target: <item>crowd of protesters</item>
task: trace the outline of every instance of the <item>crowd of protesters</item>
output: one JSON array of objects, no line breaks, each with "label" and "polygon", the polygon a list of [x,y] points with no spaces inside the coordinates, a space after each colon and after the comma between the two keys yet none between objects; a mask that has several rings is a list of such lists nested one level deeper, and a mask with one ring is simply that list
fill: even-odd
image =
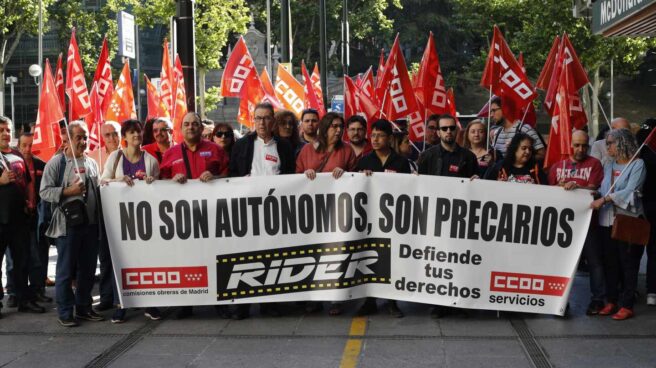
[{"label": "crowd of protesters", "polygon": [[[52,244],[58,248],[54,294],[59,323],[66,327],[76,326],[79,320],[100,321],[105,319],[101,312],[114,310],[111,321],[118,324],[126,320],[126,311],[120,304],[99,198],[99,186],[112,182],[121,182],[132,187],[137,179],[149,184],[156,180],[170,180],[183,184],[192,179],[208,182],[220,177],[266,176],[299,173],[314,181],[318,173],[329,173],[337,180],[346,172],[360,172],[370,176],[380,172],[493,180],[527,184],[560,186],[565,190],[588,190],[591,194],[590,205],[594,211],[582,255],[590,275],[591,300],[585,314],[609,316],[618,321],[633,317],[638,289],[638,270],[645,247],[612,239],[611,230],[616,214],[641,216],[656,224],[656,154],[647,148],[638,153],[638,147],[656,125],[656,119],[648,119],[637,132],[631,132],[627,119],[615,118],[607,132],[593,141],[584,130],[574,130],[571,137],[572,155],[545,170],[543,166],[546,144],[540,134],[529,125],[504,119],[500,99],[494,98],[490,105],[492,127],[481,120],[472,120],[463,130],[455,116],[433,115],[427,118],[425,126],[426,138],[420,142],[410,142],[404,121],[377,120],[368,126],[366,119],[356,115],[345,121],[341,114],[330,112],[321,117],[317,110],[305,109],[298,117],[290,111],[277,111],[267,103],[256,105],[253,116],[253,131],[240,138],[231,125],[203,120],[197,113],[187,113],[181,124],[182,143],[176,144],[172,140],[173,125],[168,118],[153,119],[143,124],[137,120],[103,123],[100,132],[105,145],[87,154],[89,133],[84,122],[74,121],[62,127],[62,146],[46,164],[33,154],[31,133],[21,134],[16,150],[10,146],[13,126],[11,120],[0,116],[0,265],[3,255],[7,255],[8,297],[6,308],[17,308],[19,312],[44,313],[46,309],[40,303],[52,303],[53,299],[46,295],[48,251]],[[650,241],[647,246],[647,305],[656,306],[656,227],[652,226]],[[217,314],[224,318],[241,319],[249,317],[251,304],[216,306]],[[361,316],[378,311],[376,298],[367,298],[357,312]],[[279,317],[283,312],[277,303],[260,304],[261,314]],[[435,305],[429,315],[439,319],[457,309]],[[390,315],[400,318],[404,315],[393,299],[383,304]],[[162,318],[159,308],[145,308],[144,315],[154,321]],[[93,307],[91,293],[95,280],[99,283],[100,302]],[[309,314],[323,309],[322,302],[306,302],[305,309]],[[342,302],[332,302],[327,313],[337,315],[343,312]],[[178,309],[177,318],[193,315],[193,306]],[[101,275],[94,275],[98,261]],[[5,296],[0,287],[0,301]]]}]

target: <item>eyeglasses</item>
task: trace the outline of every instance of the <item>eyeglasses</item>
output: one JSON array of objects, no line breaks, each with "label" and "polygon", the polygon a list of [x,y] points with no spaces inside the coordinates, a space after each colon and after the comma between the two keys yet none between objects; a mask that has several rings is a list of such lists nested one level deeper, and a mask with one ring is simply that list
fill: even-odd
[{"label": "eyeglasses", "polygon": [[233,136],[233,132],[229,131],[217,131],[214,136],[220,138],[225,136],[226,137],[231,137]]},{"label": "eyeglasses", "polygon": [[269,116],[261,117],[262,116],[260,116],[254,117],[253,121],[258,123],[261,122],[269,122],[273,120],[273,118]]},{"label": "eyeglasses", "polygon": [[444,132],[451,131],[455,131],[457,127],[458,126],[453,125],[452,126],[448,126],[440,127],[440,130]]}]

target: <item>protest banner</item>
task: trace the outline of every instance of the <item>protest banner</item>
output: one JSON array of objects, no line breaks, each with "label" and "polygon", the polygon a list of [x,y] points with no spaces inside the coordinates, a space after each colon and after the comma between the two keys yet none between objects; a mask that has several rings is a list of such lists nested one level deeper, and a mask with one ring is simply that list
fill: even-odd
[{"label": "protest banner", "polygon": [[313,182],[302,175],[218,179],[210,183],[191,181],[183,185],[169,181],[157,181],[152,184],[138,183],[132,188],[122,183],[113,183],[101,189],[105,222],[122,306],[127,307],[199,305],[315,300],[349,300],[368,296],[466,308],[557,314],[563,314],[591,216],[589,191],[568,191],[554,187],[441,177],[378,173],[370,177],[357,173],[347,173],[337,181],[328,174],[320,174]]}]

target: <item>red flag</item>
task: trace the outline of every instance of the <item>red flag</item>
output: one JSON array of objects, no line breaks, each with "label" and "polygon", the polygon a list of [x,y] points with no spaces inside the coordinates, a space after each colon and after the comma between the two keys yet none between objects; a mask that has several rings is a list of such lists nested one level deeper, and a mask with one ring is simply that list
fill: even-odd
[{"label": "red flag", "polygon": [[101,146],[105,146],[101,138],[100,127],[103,121],[102,116],[100,99],[98,89],[98,84],[94,82],[91,89],[90,95],[91,113],[85,117],[85,121],[89,130],[89,138],[88,151],[92,151]]},{"label": "red flag", "polygon": [[303,85],[299,82],[296,79],[291,73],[280,64],[278,64],[278,69],[276,77],[276,81],[274,87],[276,95],[285,108],[295,113],[300,118],[302,112],[305,107],[305,100],[306,98]]},{"label": "red flag", "polygon": [[345,75],[344,78],[344,116],[345,120],[356,114],[357,109],[356,105],[356,101],[355,94],[357,88],[354,81],[349,77]]},{"label": "red flag", "polygon": [[372,67],[368,67],[370,68],[365,73],[362,79],[362,84],[360,88],[362,91],[371,101],[376,102],[375,95],[375,84],[373,74]]},{"label": "red flag", "polygon": [[314,90],[313,84],[310,76],[305,65],[304,61],[302,61],[301,68],[304,82],[305,102],[305,108],[312,108],[318,111],[320,117],[324,116],[326,112],[324,108],[323,104],[319,103],[319,99]]},{"label": "red flag", "polygon": [[162,117],[169,117],[169,113],[165,105],[161,100],[158,92],[156,86],[152,84],[148,77],[144,74],[144,78],[146,83],[147,91],[147,107],[148,105],[147,119]]},{"label": "red flag", "polygon": [[435,47],[433,33],[430,32],[429,38],[421,60],[421,64],[416,76],[416,81],[415,90],[417,99],[424,107],[428,111],[433,114],[444,114],[447,110],[447,99],[446,90],[440,67],[438,55]]},{"label": "red flag", "polygon": [[569,89],[571,84],[569,73],[569,69],[564,67],[558,86],[558,92],[555,98],[556,102],[555,107],[555,113],[552,119],[550,131],[548,148],[544,163],[545,168],[550,166],[556,162],[566,159],[572,154],[571,142],[572,126],[570,119],[570,103],[569,98],[571,94]]},{"label": "red flag", "polygon": [[506,119],[513,122],[522,118],[522,109],[526,107],[537,95],[532,87],[528,78],[511,51],[498,27],[495,25],[493,39],[480,85],[487,88],[491,88],[492,92],[502,99],[502,108]]},{"label": "red flag", "polygon": [[55,86],[57,93],[58,99],[59,99],[62,111],[65,111],[66,102],[65,97],[64,80],[64,76],[62,64],[62,53],[60,53],[58,57],[57,65],[55,75]]},{"label": "red flag", "polygon": [[569,80],[571,87],[570,91],[578,92],[583,86],[589,83],[587,74],[582,66],[574,49],[567,35],[563,34],[553,70],[546,93],[544,104],[546,111],[553,116],[554,107],[553,103],[557,90],[560,79],[560,75],[562,72],[563,66],[569,69]]},{"label": "red flag", "polygon": [[392,48],[385,67],[385,74],[382,79],[381,91],[383,92],[383,96],[378,95],[379,101],[384,101],[381,108],[389,121],[393,121],[397,119],[408,119],[408,124],[409,138],[412,140],[419,140],[423,138],[424,130],[423,114],[419,109],[404,58],[401,52],[398,38],[398,34]]},{"label": "red flag", "polygon": [[381,49],[380,53],[378,66],[376,74],[376,86],[378,86],[379,80],[384,74],[385,70],[385,59],[384,54],[385,54],[383,49]]},{"label": "red flag", "polygon": [[536,87],[543,90],[547,90],[550,81],[552,76],[553,70],[557,60],[557,56],[560,44],[560,36],[555,36],[553,41],[552,46],[548,55],[545,63],[536,83]]},{"label": "red flag", "polygon": [[39,101],[39,106],[36,124],[34,128],[33,149],[35,154],[39,156],[42,160],[47,161],[53,156],[61,144],[61,140],[59,122],[65,118],[61,108],[52,74],[50,64],[48,59],[46,59],[41,95]]},{"label": "red flag", "polygon": [[356,87],[360,88],[362,86],[363,80],[361,76],[361,74],[357,74],[355,78],[354,82],[356,86]]},{"label": "red flag", "polygon": [[275,96],[275,93],[272,81],[266,68],[264,68],[261,73],[260,76],[260,80],[262,84],[262,86],[266,94],[273,96]]},{"label": "red flag", "polygon": [[94,77],[93,83],[97,84],[97,91],[100,104],[100,110],[104,115],[109,105],[113,92],[113,83],[107,42],[106,38],[103,39],[103,43]]},{"label": "red flag", "polygon": [[356,114],[363,116],[367,122],[367,131],[369,136],[371,133],[371,125],[379,118],[380,114],[380,110],[377,105],[365,92],[362,88],[357,88],[355,95]]},{"label": "red flag", "polygon": [[70,101],[71,109],[69,112],[69,117],[71,121],[80,119],[91,113],[90,101],[78,47],[75,37],[75,29],[73,29],[68,50],[66,79],[65,88]]},{"label": "red flag", "polygon": [[454,93],[453,88],[449,88],[446,93],[447,107],[447,113],[454,117],[459,128],[460,129],[462,129],[462,127],[459,120],[457,116],[457,110],[455,102],[455,97]]},{"label": "red flag", "polygon": [[125,62],[123,68],[110,102],[110,104],[105,116],[106,120],[120,122],[136,117],[133,92],[130,73],[129,63]]},{"label": "red flag", "polygon": [[172,116],[173,124],[174,124],[173,139],[176,143],[180,143],[184,140],[181,132],[182,122],[188,110],[186,99],[186,92],[182,67],[179,55],[176,54],[175,61],[174,75],[175,97],[174,112]]},{"label": "red flag", "polygon": [[[531,126],[531,127],[535,127],[537,123],[537,116],[534,104],[531,102],[524,108],[521,111],[523,122]],[[518,61],[525,74],[526,71],[523,54],[521,51],[519,55]]]},{"label": "red flag", "polygon": [[325,107],[323,101],[323,93],[321,83],[321,78],[319,69],[317,63],[315,63],[313,71],[311,78],[315,92],[318,98],[319,102],[323,108],[323,111],[325,111]]},{"label": "red flag", "polygon": [[166,39],[163,45],[162,64],[160,75],[160,88],[161,92],[160,96],[161,100],[164,104],[169,112],[169,116],[173,116],[175,99],[175,84],[173,68],[170,60],[168,43]]}]

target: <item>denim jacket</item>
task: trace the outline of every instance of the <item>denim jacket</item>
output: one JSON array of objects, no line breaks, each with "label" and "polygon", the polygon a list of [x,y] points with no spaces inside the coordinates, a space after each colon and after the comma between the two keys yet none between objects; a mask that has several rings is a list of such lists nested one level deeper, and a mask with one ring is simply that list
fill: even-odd
[{"label": "denim jacket", "polygon": [[617,177],[613,190],[609,195],[612,199],[612,203],[607,203],[600,209],[599,218],[599,226],[612,227],[616,212],[632,216],[639,216],[644,214],[641,195],[642,188],[646,178],[646,169],[644,163],[641,159],[636,159],[628,165],[619,165],[613,160],[607,161],[604,165],[604,177],[599,191],[603,195],[607,193],[611,186],[614,170],[624,171],[619,179]]}]

